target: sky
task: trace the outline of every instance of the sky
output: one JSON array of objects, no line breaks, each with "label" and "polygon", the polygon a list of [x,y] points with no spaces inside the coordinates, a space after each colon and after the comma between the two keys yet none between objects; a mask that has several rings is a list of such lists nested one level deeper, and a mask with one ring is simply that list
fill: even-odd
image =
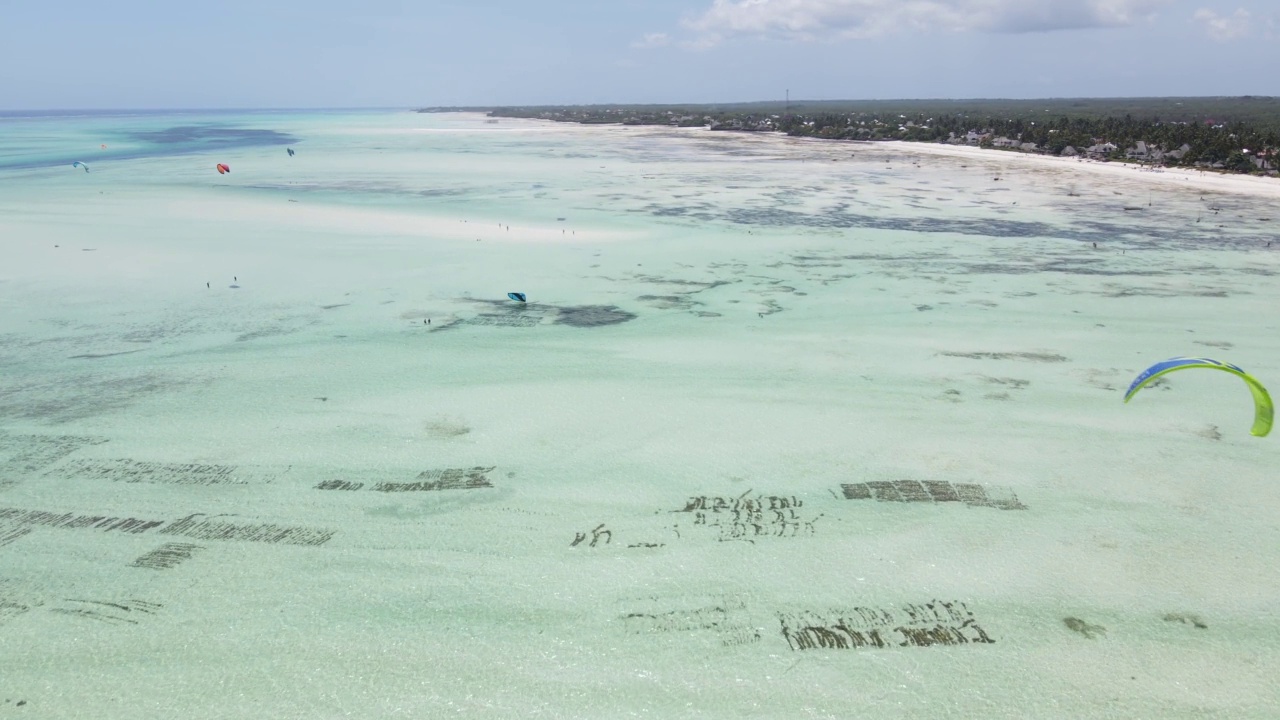
[{"label": "sky", "polygon": [[192,108],[315,108],[620,103],[704,103],[783,99],[852,99],[1280,95],[1280,3],[1275,0],[432,0],[221,0],[213,3],[77,0],[0,0],[0,110]]}]

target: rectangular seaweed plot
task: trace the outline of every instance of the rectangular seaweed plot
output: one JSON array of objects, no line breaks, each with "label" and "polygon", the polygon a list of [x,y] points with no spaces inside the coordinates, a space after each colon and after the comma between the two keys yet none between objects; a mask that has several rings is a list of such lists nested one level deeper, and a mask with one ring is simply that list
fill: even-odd
[{"label": "rectangular seaweed plot", "polygon": [[844,649],[947,646],[970,644],[991,644],[995,642],[977,623],[971,611],[961,602],[935,601],[924,604],[915,604],[898,607],[855,607],[818,611],[782,612],[777,615],[783,637],[793,651],[820,649]]},{"label": "rectangular seaweed plot", "polygon": [[687,514],[695,529],[711,529],[716,531],[719,541],[753,541],[767,537],[786,537],[811,536],[815,534],[815,524],[822,516],[804,508],[804,501],[794,496],[763,495],[749,491],[738,496],[690,496],[682,508],[670,512]]},{"label": "rectangular seaweed plot", "polygon": [[927,502],[931,503],[960,502],[973,507],[988,507],[1006,510],[1023,510],[1027,508],[1009,488],[985,488],[981,485],[969,483],[952,483],[940,481],[927,481],[902,480],[893,482],[881,481],[841,484],[843,498],[850,500],[875,500],[883,502]]},{"label": "rectangular seaweed plot", "polygon": [[113,482],[186,485],[247,484],[253,478],[250,474],[241,472],[236,466],[189,463],[169,463],[140,461],[129,459],[96,459],[72,461],[46,474],[66,478],[97,480],[105,480]]},{"label": "rectangular seaweed plot", "polygon": [[866,483],[855,483],[853,484],[842,484],[841,486],[844,498],[851,500],[867,500],[872,499],[871,491]]},{"label": "rectangular seaweed plot", "polygon": [[899,493],[894,483],[885,481],[872,481],[864,484],[868,487],[871,496],[878,501],[903,502],[906,500]]},{"label": "rectangular seaweed plot", "polygon": [[405,483],[379,483],[371,489],[381,492],[413,492],[489,488],[494,486],[486,475],[494,470],[496,466],[488,467],[458,468],[425,471],[419,474],[415,482]]},{"label": "rectangular seaweed plot", "polygon": [[102,515],[84,515],[73,513],[65,513],[59,514],[54,512],[0,507],[0,528],[5,528],[5,533],[10,528],[48,527],[58,529],[91,529],[107,532],[116,531],[134,534],[144,533],[165,523],[161,520],[148,520]]},{"label": "rectangular seaweed plot", "polygon": [[337,531],[321,528],[267,524],[238,523],[214,519],[201,513],[190,515],[175,521],[149,520],[101,515],[86,515],[0,507],[0,533],[8,533],[13,529],[44,527],[66,530],[87,529],[108,532],[114,531],[140,534],[158,528],[157,533],[206,540],[261,542],[270,544],[321,545],[333,538]]},{"label": "rectangular seaweed plot", "polygon": [[987,502],[986,506],[1006,510],[1024,510],[1028,507],[1023,504],[1009,488],[987,488]]},{"label": "rectangular seaweed plot", "polygon": [[925,488],[920,482],[912,480],[902,480],[892,483],[904,502],[933,502],[934,498]]},{"label": "rectangular seaweed plot", "polygon": [[364,487],[364,483],[347,481],[336,479],[333,480],[323,481],[315,485],[315,489],[326,490],[353,491],[359,490]]},{"label": "rectangular seaweed plot", "polygon": [[137,558],[130,566],[160,570],[171,569],[186,560],[190,559],[195,552],[204,548],[198,545],[187,543],[166,543],[160,547]]},{"label": "rectangular seaweed plot", "polygon": [[256,524],[236,523],[195,514],[170,523],[158,531],[159,534],[180,536],[203,540],[235,541],[310,546],[322,545],[332,539],[337,531],[327,529],[301,526],[283,526],[272,524]]},{"label": "rectangular seaweed plot", "polygon": [[961,499],[957,491],[951,483],[940,481],[924,481],[922,484],[924,485],[932,499],[938,502],[957,502]]}]

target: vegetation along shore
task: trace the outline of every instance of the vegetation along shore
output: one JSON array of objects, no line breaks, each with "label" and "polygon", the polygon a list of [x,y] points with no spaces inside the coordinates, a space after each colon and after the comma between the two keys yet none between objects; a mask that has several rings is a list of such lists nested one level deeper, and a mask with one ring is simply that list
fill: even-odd
[{"label": "vegetation along shore", "polygon": [[580,123],[704,127],[720,131],[784,133],[791,136],[851,141],[896,140],[974,146],[1018,152],[1280,177],[1280,97],[1245,96],[1209,98],[1102,98],[1098,99],[805,101],[704,105],[616,105],[424,108],[418,112],[481,111],[493,118],[525,118]]}]

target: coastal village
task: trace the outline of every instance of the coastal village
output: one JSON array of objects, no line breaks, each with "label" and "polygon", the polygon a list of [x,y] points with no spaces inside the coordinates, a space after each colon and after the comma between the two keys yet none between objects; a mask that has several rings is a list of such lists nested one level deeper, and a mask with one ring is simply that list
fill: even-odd
[{"label": "coastal village", "polygon": [[1264,130],[1237,123],[1207,121],[1203,123],[1146,121],[1124,118],[1033,120],[1006,118],[972,126],[973,119],[962,116],[910,117],[905,114],[869,113],[701,113],[670,109],[637,110],[594,106],[571,108],[501,108],[487,111],[492,118],[515,117],[590,124],[661,125],[676,127],[703,127],[715,131],[744,132],[779,132],[794,136],[868,142],[895,140],[965,145],[1008,151],[1158,166],[1178,166],[1233,173],[1280,177],[1280,136],[1273,130]]}]

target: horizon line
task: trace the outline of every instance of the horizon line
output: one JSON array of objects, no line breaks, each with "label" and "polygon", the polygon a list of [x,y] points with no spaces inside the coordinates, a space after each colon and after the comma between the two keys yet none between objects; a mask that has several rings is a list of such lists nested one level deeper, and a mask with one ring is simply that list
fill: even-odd
[{"label": "horizon line", "polygon": [[[484,108],[495,109],[525,107],[672,106],[715,106],[778,103],[785,102],[780,99],[757,99],[728,101],[600,102],[549,103],[481,103],[438,105],[423,104],[405,105],[351,106],[270,106],[248,107],[83,107],[0,109],[0,115],[26,113],[47,113],[166,112],[258,112],[325,111],[414,110],[429,108]],[[1245,94],[1241,95],[1174,95],[1148,96],[1136,95],[1015,97],[931,97],[863,98],[799,98],[788,101],[793,104],[807,102],[827,103],[886,102],[959,102],[984,101],[1025,102],[1076,100],[1181,100],[1246,99],[1277,100],[1280,96]]]}]

